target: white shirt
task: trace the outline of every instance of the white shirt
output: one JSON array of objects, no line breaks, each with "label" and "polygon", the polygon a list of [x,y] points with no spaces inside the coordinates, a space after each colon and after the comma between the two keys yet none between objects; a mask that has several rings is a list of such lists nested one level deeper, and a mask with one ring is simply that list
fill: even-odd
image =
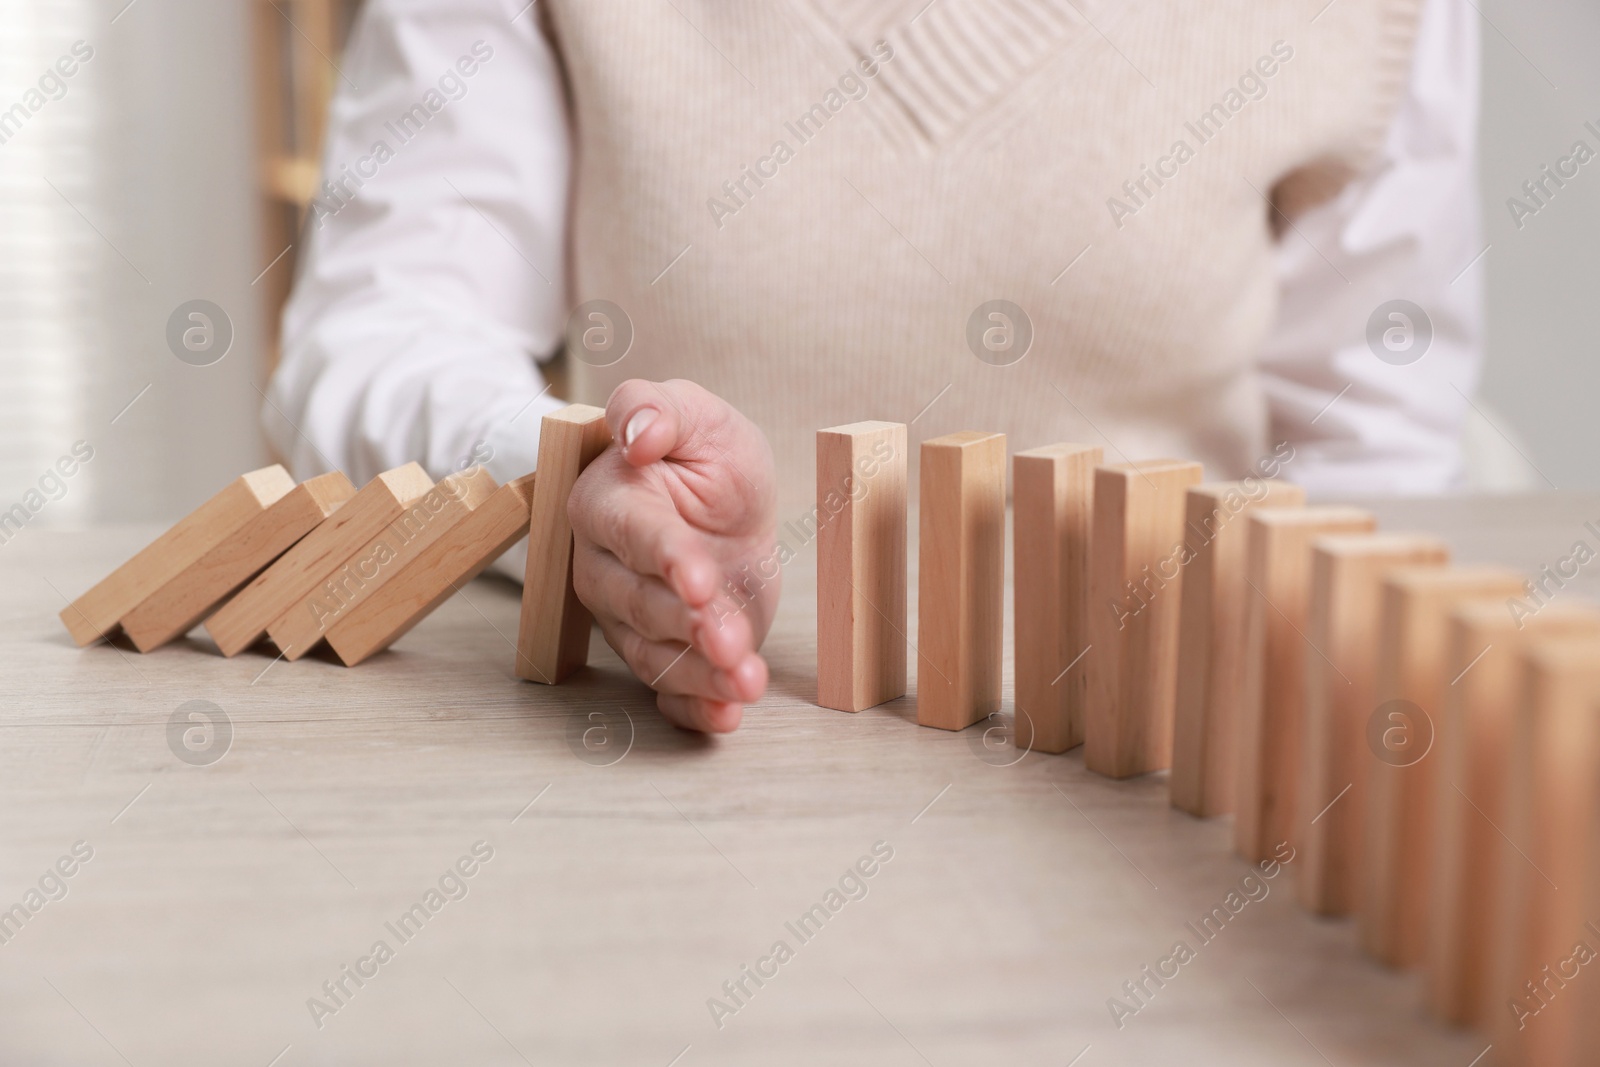
[{"label": "white shirt", "polygon": [[[416,458],[437,478],[478,458],[501,481],[534,469],[540,417],[564,403],[551,394],[536,365],[559,348],[566,314],[565,229],[571,154],[559,64],[524,0],[367,0],[346,56],[328,130],[324,178],[345,183],[342,191],[325,184],[307,231],[300,275],[283,320],[283,357],[262,415],[269,438],[300,477],[339,467],[359,483],[385,469]],[[1440,492],[1461,482],[1461,428],[1481,363],[1481,226],[1475,177],[1479,27],[1463,0],[1425,0],[1410,79],[1377,166],[1335,200],[1299,217],[1280,239],[1281,314],[1259,360],[1275,440],[1289,440],[1297,451],[1291,475],[1319,495]],[[1434,339],[1424,358],[1404,366],[1382,361],[1347,327],[1396,297],[1428,309]],[[439,105],[421,132],[403,144],[390,123],[418,103]],[[397,146],[387,160],[372,151],[379,140]]]}]

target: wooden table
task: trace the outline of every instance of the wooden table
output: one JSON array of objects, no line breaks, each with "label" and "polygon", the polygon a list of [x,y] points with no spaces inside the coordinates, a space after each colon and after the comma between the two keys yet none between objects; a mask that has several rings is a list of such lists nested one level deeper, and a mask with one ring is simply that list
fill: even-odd
[{"label": "wooden table", "polygon": [[[979,727],[958,735],[915,727],[909,699],[854,716],[813,707],[813,559],[794,562],[770,652],[773,686],[736,735],[714,740],[671,730],[598,639],[591,668],[557,690],[518,681],[511,670],[518,602],[509,585],[481,579],[382,657],[352,671],[317,657],[290,665],[262,652],[224,660],[201,637],[147,656],[108,646],[74,650],[54,616],[61,606],[154,533],[129,527],[64,534],[29,528],[1,551],[0,909],[19,901],[80,840],[94,853],[0,950],[0,1063],[24,1065],[586,1064],[699,1067],[708,1064],[1380,1064],[1467,1067],[1487,1042],[1425,1021],[1416,979],[1387,972],[1359,956],[1350,923],[1312,919],[1294,906],[1288,872],[1204,946],[1185,925],[1220,904],[1249,869],[1230,855],[1228,821],[1199,822],[1167,808],[1165,775],[1117,783],[1085,773],[1080,759],[984,749]],[[1534,570],[1565,555],[1600,513],[1600,495],[1380,505],[1386,528],[1427,527],[1448,535],[1462,560],[1496,560]],[[1106,1003],[1182,939],[1196,954],[1119,1030]],[[805,942],[788,929],[877,844],[890,858]],[[708,1004],[782,940],[793,953],[718,1026]],[[308,1001],[384,940],[392,951],[337,1008],[314,1019]],[[220,733],[169,742],[174,711],[195,699],[220,707],[233,731],[224,755]],[[626,754],[611,766],[581,760],[583,730],[610,718]],[[432,913],[425,895],[479,841],[494,853],[448,890]],[[419,901],[426,917],[404,942],[388,926]]]}]

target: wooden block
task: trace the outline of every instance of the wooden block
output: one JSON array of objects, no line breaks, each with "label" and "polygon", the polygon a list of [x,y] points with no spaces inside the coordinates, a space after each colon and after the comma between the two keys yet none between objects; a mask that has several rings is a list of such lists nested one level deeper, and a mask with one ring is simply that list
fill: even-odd
[{"label": "wooden block", "polygon": [[1523,663],[1521,652],[1533,642],[1552,637],[1575,636],[1600,637],[1600,612],[1591,607],[1564,603],[1547,604],[1536,614],[1518,619],[1505,604],[1473,603],[1458,608],[1451,617],[1446,672],[1449,679],[1435,742],[1441,765],[1436,803],[1438,830],[1425,969],[1429,1006],[1442,1020],[1464,1026],[1480,1026],[1491,1021],[1491,930],[1500,911],[1502,873],[1509,863],[1522,862],[1501,832],[1509,823],[1506,797],[1515,710],[1520,704]]},{"label": "wooden block", "polygon": [[390,646],[459,589],[482,572],[527,533],[536,475],[530,474],[506,484],[430,544],[390,579],[338,620],[328,631],[327,640],[345,666],[354,666]]},{"label": "wooden block", "polygon": [[1248,862],[1259,863],[1286,842],[1298,847],[1296,819],[1305,717],[1306,664],[1310,658],[1321,658],[1328,653],[1308,644],[1312,568],[1311,545],[1319,536],[1370,533],[1377,522],[1367,510],[1345,507],[1260,508],[1247,516],[1246,623],[1243,696],[1238,723],[1238,778],[1234,832],[1235,851]]},{"label": "wooden block", "polygon": [[967,431],[930,439],[921,444],[920,463],[917,721],[922,725],[958,731],[999,710],[1003,647],[1003,608],[1006,442],[1004,434]]},{"label": "wooden block", "polygon": [[1088,673],[1088,702],[1085,720],[1085,767],[1094,772],[1120,779],[1170,766],[1176,686],[1187,490],[1202,481],[1202,465],[1186,461],[1159,459],[1097,468],[1095,478],[1089,612],[1092,648],[1083,661]]},{"label": "wooden block", "polygon": [[1088,632],[1088,592],[1094,473],[1103,460],[1103,449],[1097,446],[1058,444],[1015,453],[1013,460],[1013,549],[1014,666],[1016,715],[1013,739],[1017,748],[1057,754],[1082,744],[1087,677],[1082,657],[1091,642]]},{"label": "wooden block", "polygon": [[907,688],[907,446],[905,424],[867,421],[817,431],[817,599],[818,704],[831,709],[856,712],[905,695]]},{"label": "wooden block", "polygon": [[1184,566],[1172,762],[1169,784],[1171,806],[1201,818],[1234,811],[1237,771],[1237,711],[1244,698],[1247,607],[1253,594],[1245,582],[1247,527],[1243,516],[1255,508],[1304,506],[1305,489],[1284,481],[1255,479],[1248,481],[1204,484],[1187,490],[1185,540],[1188,552]]},{"label": "wooden block", "polygon": [[474,466],[440,480],[390,524],[325,573],[312,591],[289,607],[268,626],[268,635],[287,660],[297,660],[319,644],[331,627],[394,577],[422,552],[472,512],[499,487],[483,467]]},{"label": "wooden block", "polygon": [[212,548],[229,538],[294,488],[293,480],[282,466],[275,464],[238,477],[61,611],[60,618],[79,648],[108,636],[127,614],[206,555]]},{"label": "wooden block", "polygon": [[418,464],[412,462],[374,477],[352,498],[288,550],[205,621],[205,628],[222,653],[231,657],[254,645],[286,610],[305,600],[333,569],[347,561],[353,553],[434,487],[432,481]]},{"label": "wooden block", "polygon": [[139,652],[148,652],[187,633],[219,605],[341,506],[357,492],[343,472],[333,472],[312,478],[299,485],[210,550],[128,613],[121,622],[124,630]]},{"label": "wooden block", "polygon": [[1318,914],[1340,916],[1353,912],[1359,900],[1368,764],[1374,760],[1365,739],[1369,720],[1377,703],[1377,660],[1383,577],[1396,567],[1442,567],[1449,562],[1449,547],[1432,535],[1410,533],[1319,537],[1312,546],[1312,589],[1308,639],[1327,656],[1313,656],[1306,662],[1306,703],[1296,887],[1302,906]]},{"label": "wooden block", "polygon": [[534,488],[518,640],[517,675],[526,679],[554,685],[586,663],[592,618],[575,593],[572,580],[573,535],[567,514],[568,498],[581,471],[611,443],[603,409],[574,403],[543,418],[537,464],[538,478]]},{"label": "wooden block", "polygon": [[[1377,733],[1393,758],[1368,759],[1368,796],[1363,848],[1365,855],[1364,883],[1358,915],[1362,949],[1391,967],[1410,967],[1420,963],[1426,948],[1439,762],[1436,750],[1414,749],[1432,739],[1416,732],[1436,733],[1447,683],[1446,658],[1449,616],[1455,608],[1473,599],[1502,603],[1523,593],[1524,577],[1499,567],[1395,569],[1384,580],[1377,677],[1377,704],[1372,713],[1393,725]],[[1408,732],[1394,735],[1399,747],[1386,742],[1395,729]]]}]

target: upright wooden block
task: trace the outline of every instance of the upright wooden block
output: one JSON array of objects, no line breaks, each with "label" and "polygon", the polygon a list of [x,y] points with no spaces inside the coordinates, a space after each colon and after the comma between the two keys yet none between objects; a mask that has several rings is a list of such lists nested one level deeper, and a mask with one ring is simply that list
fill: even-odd
[{"label": "upright wooden block", "polygon": [[999,710],[1003,646],[1003,607],[1006,446],[1005,435],[968,431],[930,439],[921,444],[920,462],[917,720],[922,725],[958,731]]},{"label": "upright wooden block", "polygon": [[1306,666],[1309,659],[1327,654],[1308,645],[1312,568],[1311,545],[1319,536],[1369,533],[1377,523],[1368,511],[1345,507],[1260,508],[1247,517],[1246,590],[1248,594],[1243,698],[1238,727],[1238,779],[1234,833],[1235,851],[1251,863],[1259,863],[1285,842],[1298,846],[1295,819],[1300,784],[1305,711]]},{"label": "upright wooden block", "polygon": [[602,409],[574,403],[543,418],[538,452],[537,477],[532,501],[527,560],[518,637],[517,676],[547,684],[555,684],[586,663],[592,618],[576,595],[572,581],[573,535],[566,511],[572,488],[583,469],[611,443],[610,433]]},{"label": "upright wooden block", "polygon": [[1502,832],[1509,823],[1506,795],[1516,707],[1520,706],[1524,648],[1550,637],[1586,636],[1600,640],[1600,610],[1567,602],[1546,604],[1537,614],[1518,619],[1505,604],[1473,603],[1456,609],[1450,623],[1446,674],[1449,678],[1435,742],[1441,763],[1436,804],[1438,826],[1428,947],[1425,964],[1429,1004],[1436,1016],[1459,1025],[1482,1026],[1492,1016],[1491,932],[1501,907],[1501,879],[1508,864],[1522,862]]},{"label": "upright wooden block", "polygon": [[904,695],[907,690],[907,433],[905,424],[867,421],[820,430],[817,435],[817,598],[818,704],[836,710],[858,712]]},{"label": "upright wooden block", "polygon": [[1254,595],[1245,582],[1247,535],[1245,517],[1253,508],[1304,506],[1305,489],[1284,481],[1255,479],[1250,481],[1203,484],[1187,491],[1185,541],[1188,553],[1184,568],[1172,763],[1169,784],[1171,806],[1202,818],[1233,812],[1237,782],[1238,710],[1244,699],[1247,607]]},{"label": "upright wooden block", "polygon": [[1306,661],[1306,719],[1298,834],[1297,893],[1303,906],[1318,914],[1340,916],[1352,913],[1359,901],[1369,762],[1374,759],[1367,746],[1367,725],[1377,705],[1377,662],[1383,576],[1397,567],[1442,567],[1449,562],[1449,547],[1432,535],[1410,533],[1320,537],[1312,546],[1312,589],[1308,639],[1327,656],[1313,656]]},{"label": "upright wooden block", "polygon": [[1202,481],[1200,463],[1161,459],[1097,468],[1095,479],[1089,613],[1092,648],[1083,661],[1088,673],[1088,702],[1085,720],[1085,765],[1089,770],[1119,779],[1166,768],[1170,764],[1176,688],[1187,490]]},{"label": "upright wooden block", "polygon": [[[1376,734],[1380,739],[1399,729],[1401,757],[1368,759],[1368,805],[1364,838],[1365,880],[1358,916],[1363,950],[1391,967],[1410,967],[1420,963],[1426,947],[1431,884],[1439,758],[1436,750],[1411,751],[1417,729],[1436,733],[1449,676],[1445,673],[1449,613],[1472,599],[1500,603],[1523,594],[1524,577],[1499,567],[1396,569],[1385,579],[1379,641],[1377,706],[1373,712],[1391,725]],[[1385,741],[1375,752],[1395,750]]]},{"label": "upright wooden block", "polygon": [[1016,453],[1013,458],[1013,590],[1015,701],[1017,710],[1013,737],[1016,747],[1050,753],[1061,753],[1082,743],[1088,677],[1081,657],[1091,642],[1087,629],[1094,472],[1104,459],[1102,447],[1058,444]]},{"label": "upright wooden block", "polygon": [[409,463],[376,476],[352,498],[288,550],[205,621],[205,628],[222,653],[230,657],[252,646],[265,635],[269,626],[290,608],[305,601],[332,570],[350,559],[352,554],[434,487],[431,479],[417,463]]},{"label": "upright wooden block", "polygon": [[145,600],[122,620],[123,629],[138,650],[146,653],[187,633],[214,609],[356,494],[355,488],[341,471],[314,477],[297,486],[226,539],[217,544]]},{"label": "upright wooden block", "polygon": [[459,589],[486,569],[528,531],[536,475],[530,474],[506,484],[424,549],[395,575],[337,621],[328,631],[327,640],[345,666],[354,666],[390,646]]},{"label": "upright wooden block", "polygon": [[282,466],[275,464],[238,477],[61,611],[60,617],[78,647],[109,636],[127,614],[206,555],[212,548],[228,539],[294,488],[293,480]]}]

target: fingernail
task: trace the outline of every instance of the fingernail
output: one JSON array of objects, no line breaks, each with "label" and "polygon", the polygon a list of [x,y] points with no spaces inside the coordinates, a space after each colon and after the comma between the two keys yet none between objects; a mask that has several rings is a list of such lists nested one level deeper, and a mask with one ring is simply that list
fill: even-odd
[{"label": "fingernail", "polygon": [[655,420],[659,414],[655,409],[646,407],[639,410],[631,417],[624,430],[624,448],[630,447],[637,439]]}]

